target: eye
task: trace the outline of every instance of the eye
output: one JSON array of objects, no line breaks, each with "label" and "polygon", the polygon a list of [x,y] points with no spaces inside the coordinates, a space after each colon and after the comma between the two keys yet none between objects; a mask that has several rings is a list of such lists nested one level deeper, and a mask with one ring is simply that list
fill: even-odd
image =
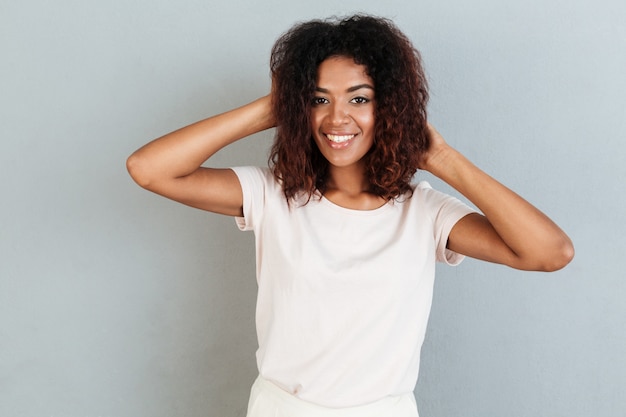
[{"label": "eye", "polygon": [[359,96],[354,98],[351,101],[351,103],[358,104],[365,104],[370,102],[370,100],[369,99],[364,97]]},{"label": "eye", "polygon": [[312,101],[312,103],[315,107],[315,105],[327,104],[328,102],[329,101],[325,98],[323,97],[314,97]]}]

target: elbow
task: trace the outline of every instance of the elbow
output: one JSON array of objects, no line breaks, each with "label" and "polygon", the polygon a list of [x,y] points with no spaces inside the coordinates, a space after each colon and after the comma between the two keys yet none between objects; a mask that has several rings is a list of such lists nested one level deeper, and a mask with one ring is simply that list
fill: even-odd
[{"label": "elbow", "polygon": [[569,238],[565,237],[563,242],[554,249],[548,253],[551,255],[545,259],[541,266],[538,270],[545,272],[552,272],[560,270],[570,263],[574,257],[575,253],[574,247]]},{"label": "elbow", "polygon": [[128,157],[126,161],[126,167],[128,172],[131,177],[137,184],[143,188],[148,189],[150,188],[151,181],[149,171],[146,167],[144,163],[142,163],[142,158],[135,153],[134,153]]},{"label": "elbow", "polygon": [[548,272],[554,272],[562,269],[569,264],[575,255],[574,246],[568,237],[564,235],[558,242],[553,242],[552,244],[535,247],[532,253],[528,253],[524,256],[520,257],[516,256],[514,260],[508,265],[514,268],[527,271]]}]

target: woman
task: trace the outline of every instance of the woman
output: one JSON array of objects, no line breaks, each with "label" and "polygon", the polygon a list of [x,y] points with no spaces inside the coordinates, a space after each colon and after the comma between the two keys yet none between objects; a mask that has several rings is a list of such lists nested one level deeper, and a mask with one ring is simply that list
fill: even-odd
[{"label": "woman", "polygon": [[[552,271],[562,268],[573,258],[573,246],[564,232],[540,211],[476,167],[448,144],[426,120],[427,87],[419,55],[408,40],[389,20],[359,15],[340,20],[314,21],[298,24],[279,39],[272,50],[272,93],[244,106],[190,125],[149,143],[130,156],[127,165],[132,178],[144,188],[193,207],[236,217],[240,229],[255,231],[259,293],[257,306],[258,364],[260,375],[252,388],[248,416],[395,416],[418,416],[412,392],[417,379],[420,353],[431,303],[435,260],[457,265],[465,255],[526,270]],[[218,150],[242,138],[276,126],[270,168],[242,167],[221,170],[200,166]],[[433,190],[427,183],[411,184],[417,168],[428,171],[454,187],[481,211],[477,213],[456,199]]]}]

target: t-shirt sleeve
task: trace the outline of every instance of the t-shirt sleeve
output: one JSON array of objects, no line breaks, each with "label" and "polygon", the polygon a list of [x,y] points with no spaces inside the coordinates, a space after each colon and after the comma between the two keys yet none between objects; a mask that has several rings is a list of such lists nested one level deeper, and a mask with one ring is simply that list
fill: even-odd
[{"label": "t-shirt sleeve", "polygon": [[272,175],[269,169],[249,166],[243,167],[235,167],[231,168],[238,177],[242,189],[243,199],[243,216],[235,218],[236,223],[240,230],[245,231],[253,230],[260,223],[264,207],[266,190]]},{"label": "t-shirt sleeve", "polygon": [[436,251],[437,261],[446,263],[450,265],[457,265],[466,257],[446,248],[449,235],[453,227],[459,220],[467,215],[476,211],[456,198],[435,190],[425,181],[418,183],[418,188],[425,193],[425,199],[433,219],[433,229],[436,246]]}]

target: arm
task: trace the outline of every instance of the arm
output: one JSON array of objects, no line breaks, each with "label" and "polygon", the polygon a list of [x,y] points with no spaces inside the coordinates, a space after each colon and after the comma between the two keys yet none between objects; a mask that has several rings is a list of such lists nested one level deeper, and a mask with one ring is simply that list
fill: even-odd
[{"label": "arm", "polygon": [[430,148],[422,158],[421,167],[449,184],[475,204],[483,214],[471,214],[461,219],[452,229],[448,241],[448,248],[456,252],[479,259],[507,265],[519,269],[528,270],[551,271],[563,268],[574,257],[574,248],[568,236],[553,222],[536,208],[509,189],[492,178],[478,168],[457,151],[448,145],[437,131],[429,125]]},{"label": "arm", "polygon": [[127,160],[127,168],[132,178],[142,187],[161,195],[187,205],[217,213],[235,216],[242,215],[243,198],[240,183],[231,169],[217,169],[200,167],[204,162],[222,148],[242,138],[275,126],[271,108],[271,97],[268,95],[241,107],[219,115],[198,122],[168,134],[149,143],[134,152]]}]

